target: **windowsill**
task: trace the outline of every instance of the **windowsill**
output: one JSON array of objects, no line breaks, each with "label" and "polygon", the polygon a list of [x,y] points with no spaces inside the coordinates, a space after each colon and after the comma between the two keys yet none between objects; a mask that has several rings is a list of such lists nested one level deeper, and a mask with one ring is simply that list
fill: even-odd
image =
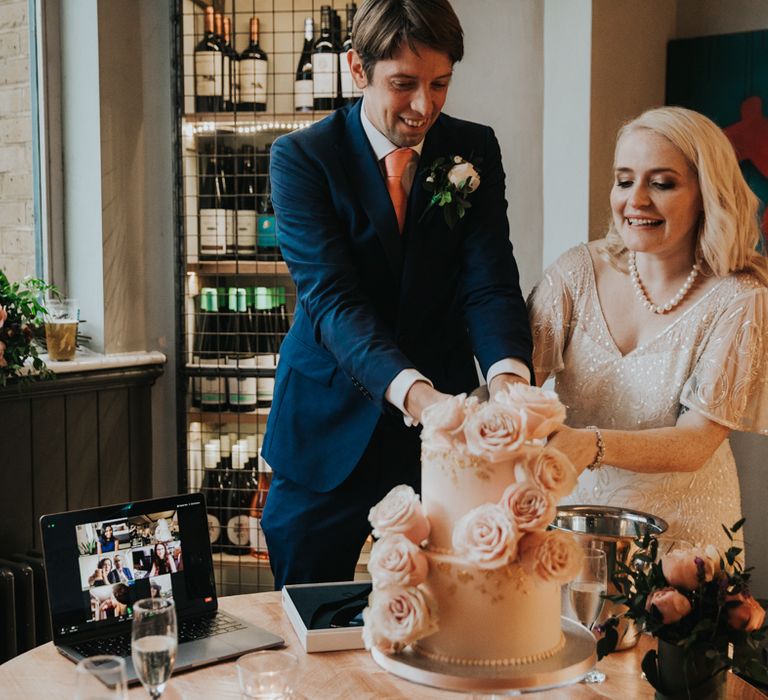
[{"label": "windowsill", "polygon": [[85,348],[79,348],[76,352],[75,358],[70,361],[50,361],[46,353],[41,353],[40,357],[56,375],[68,373],[95,371],[120,368],[165,364],[167,360],[166,356],[158,351],[148,351],[108,354],[97,353]]}]

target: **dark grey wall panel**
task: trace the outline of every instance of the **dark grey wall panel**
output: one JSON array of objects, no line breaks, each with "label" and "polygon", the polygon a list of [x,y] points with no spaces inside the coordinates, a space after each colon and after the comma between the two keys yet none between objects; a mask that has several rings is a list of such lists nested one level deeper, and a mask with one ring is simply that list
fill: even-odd
[{"label": "dark grey wall panel", "polygon": [[0,547],[7,552],[16,551],[24,551],[32,546],[35,524],[31,515],[33,511],[32,489],[32,447],[30,414],[31,408],[29,400],[16,398],[19,394],[8,388],[8,400],[0,404],[0,445],[4,445],[0,459]]},{"label": "dark grey wall panel", "polygon": [[99,477],[98,430],[97,391],[68,395],[66,399],[67,453],[68,474],[67,489],[68,510],[90,507],[99,504]]}]

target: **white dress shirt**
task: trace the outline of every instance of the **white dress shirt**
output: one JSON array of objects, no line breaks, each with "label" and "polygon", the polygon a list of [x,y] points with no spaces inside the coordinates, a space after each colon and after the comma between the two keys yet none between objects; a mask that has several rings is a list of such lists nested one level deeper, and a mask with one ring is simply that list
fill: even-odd
[{"label": "white dress shirt", "polygon": [[[408,368],[403,370],[395,377],[386,390],[385,395],[386,400],[398,408],[403,414],[405,425],[414,426],[418,425],[417,420],[405,410],[405,398],[412,385],[418,381],[423,381],[433,386],[432,382],[415,368]],[[379,163],[380,170],[384,173],[383,158],[399,147],[394,144],[375,127],[367,116],[364,97],[360,112],[362,127]],[[511,373],[516,374],[530,383],[530,371],[524,363],[514,358],[505,358],[493,364],[489,369],[486,380],[489,384],[494,377],[503,373]],[[410,193],[418,166],[418,159],[414,158],[404,172],[402,180],[406,193]],[[423,147],[423,140],[411,147],[420,157]]]}]

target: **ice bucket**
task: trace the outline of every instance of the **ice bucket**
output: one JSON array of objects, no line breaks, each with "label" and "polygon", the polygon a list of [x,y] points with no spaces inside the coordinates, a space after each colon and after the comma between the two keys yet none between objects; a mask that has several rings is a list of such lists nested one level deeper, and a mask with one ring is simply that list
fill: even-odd
[{"label": "ice bucket", "polygon": [[[619,593],[612,581],[616,568],[616,563],[621,562],[629,566],[638,550],[634,540],[648,533],[658,537],[667,530],[667,523],[662,519],[643,512],[607,506],[585,505],[558,506],[553,526],[572,533],[584,548],[594,547],[601,549],[606,553],[608,573],[608,595]],[[631,621],[622,620],[618,628],[619,638],[619,649],[631,648],[637,642],[639,631]],[[626,607],[606,600],[597,622],[599,623],[614,615],[620,614]]]}]

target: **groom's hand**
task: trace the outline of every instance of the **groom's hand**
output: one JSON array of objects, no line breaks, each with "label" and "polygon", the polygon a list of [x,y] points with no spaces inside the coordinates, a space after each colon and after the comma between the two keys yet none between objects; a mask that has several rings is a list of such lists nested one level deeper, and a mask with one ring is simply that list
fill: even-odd
[{"label": "groom's hand", "polygon": [[528,382],[523,378],[518,375],[511,373],[504,373],[494,376],[492,379],[489,386],[489,394],[492,399],[499,391],[503,391],[505,387],[513,384],[520,383],[528,386]]},{"label": "groom's hand", "polygon": [[450,396],[435,389],[428,383],[424,381],[416,381],[411,387],[406,395],[404,403],[404,407],[409,416],[415,420],[417,424],[421,423],[422,413],[428,406],[451,397]]}]

